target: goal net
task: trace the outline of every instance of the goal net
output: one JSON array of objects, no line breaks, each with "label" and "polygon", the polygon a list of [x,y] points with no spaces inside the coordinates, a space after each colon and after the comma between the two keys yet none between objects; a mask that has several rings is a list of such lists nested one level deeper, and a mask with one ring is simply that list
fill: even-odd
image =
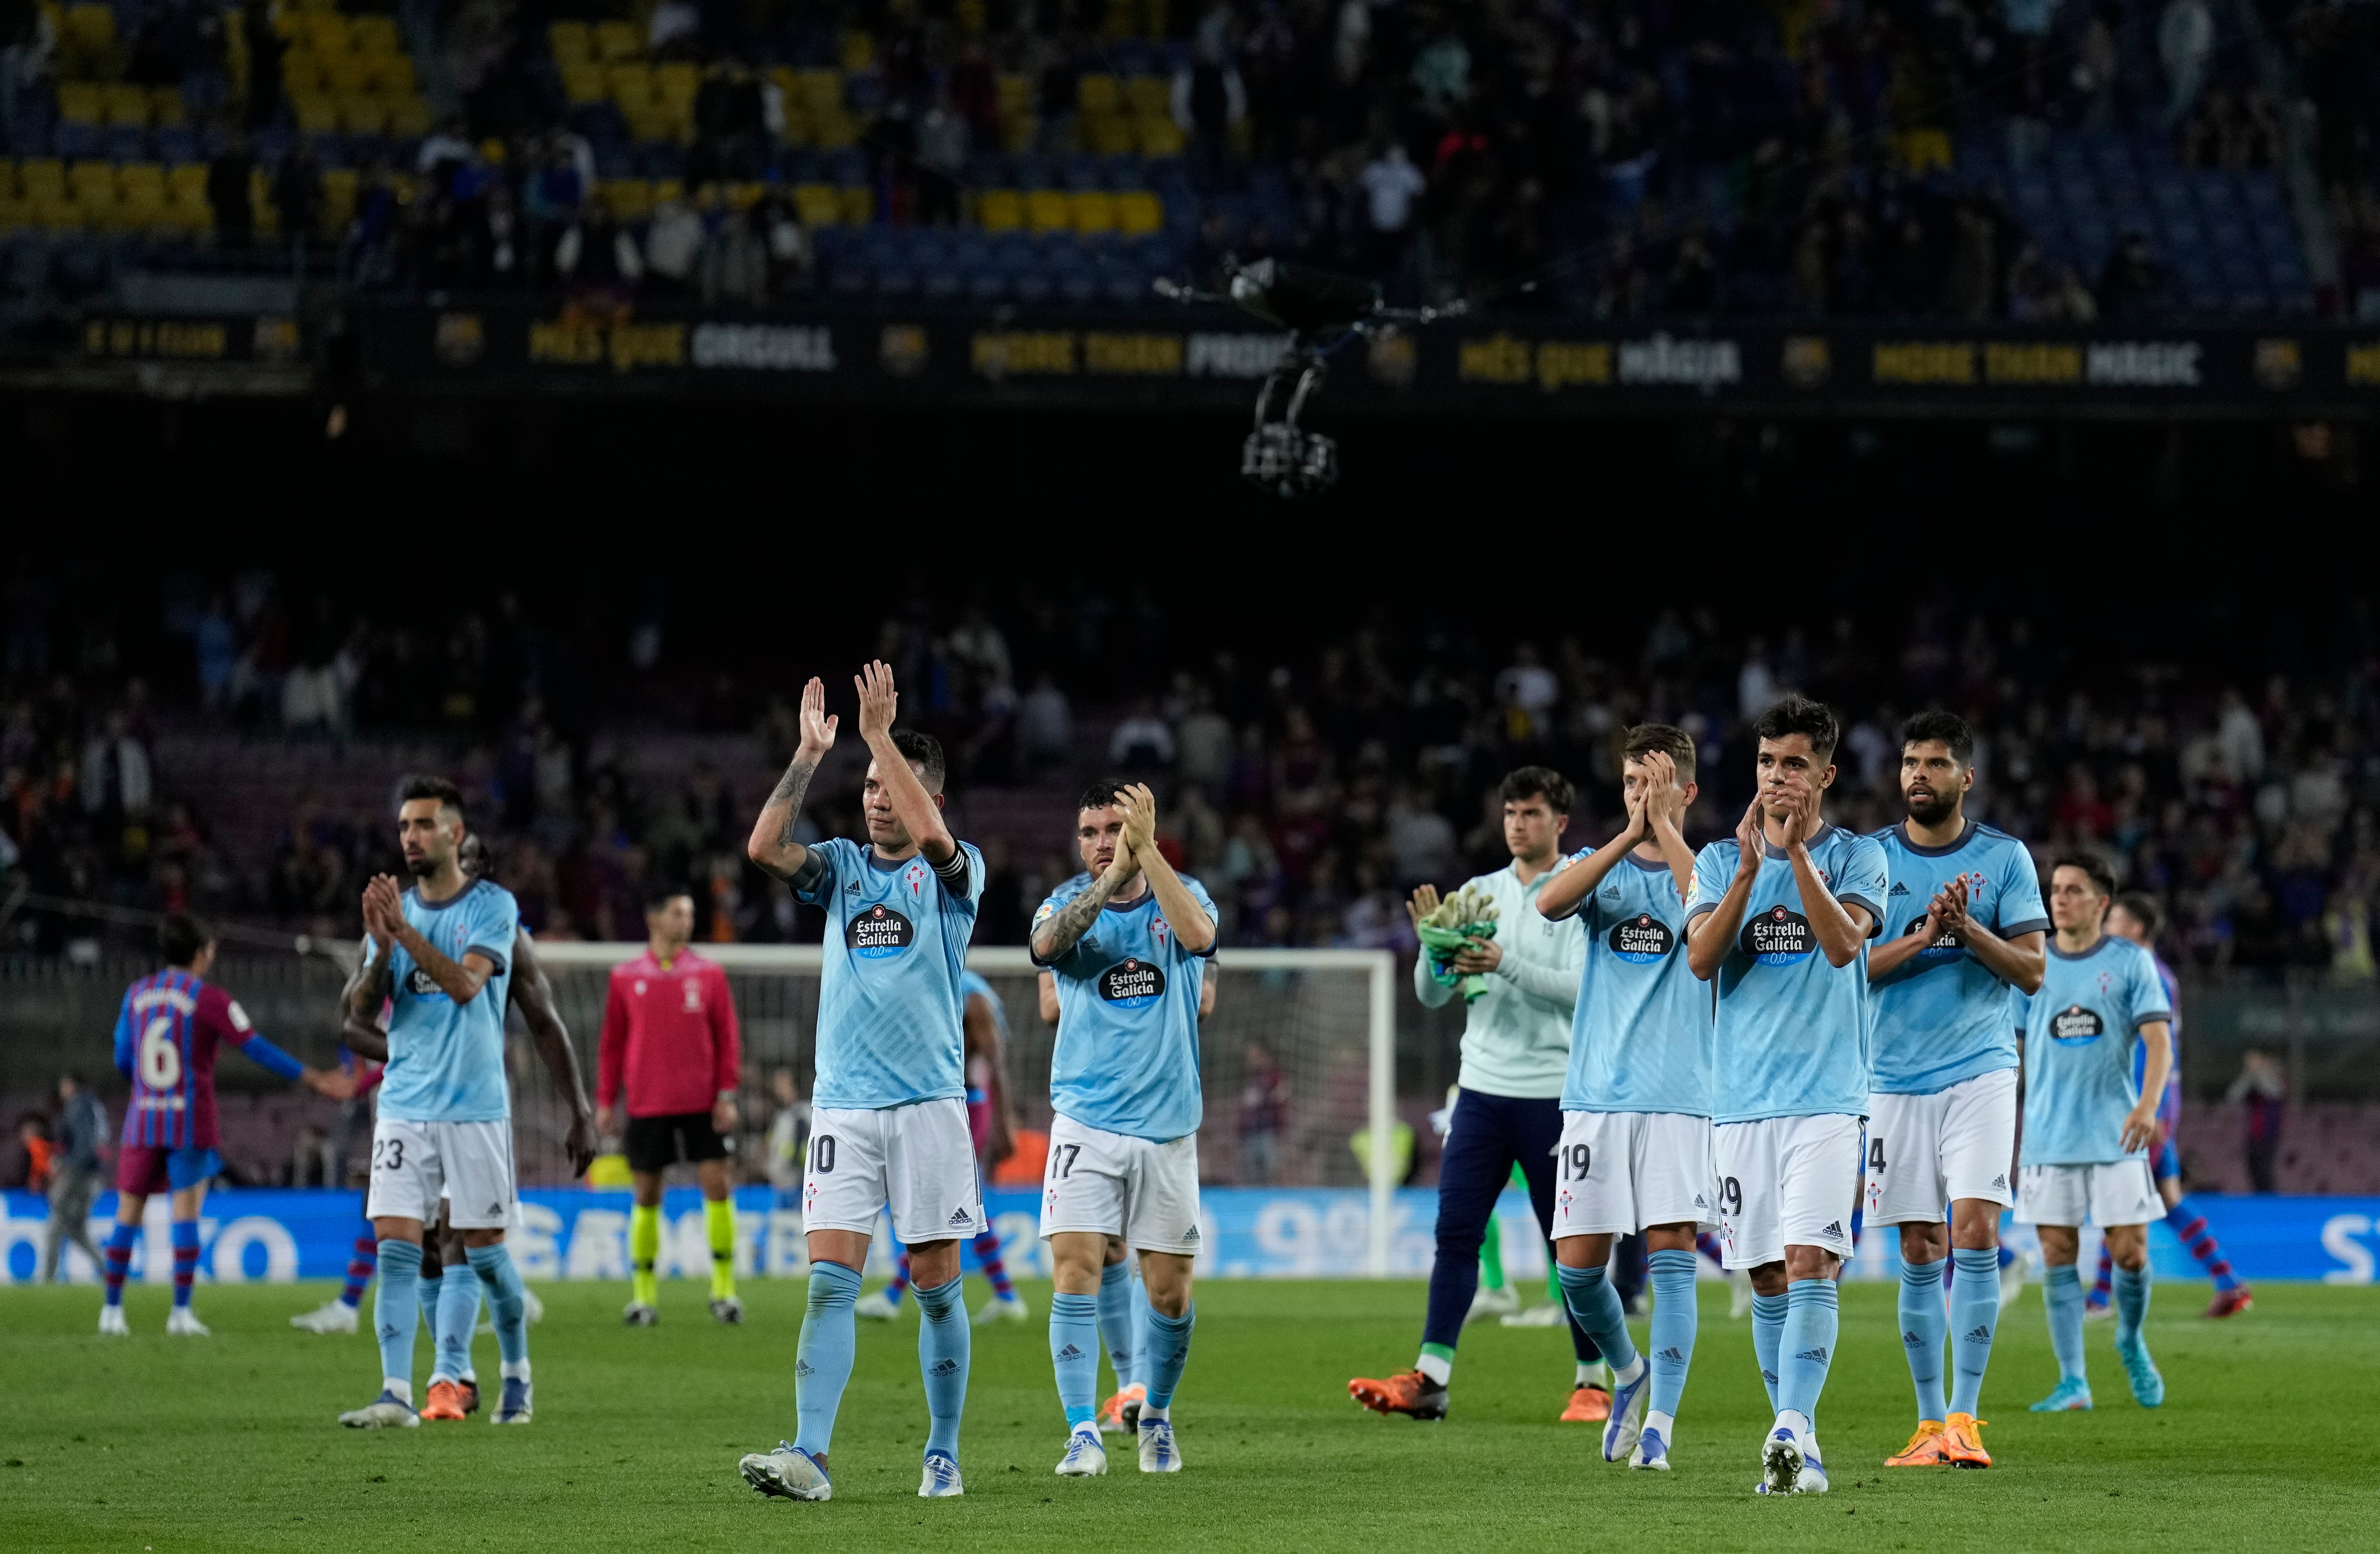
[{"label": "goal net", "polygon": [[[1225,949],[1208,967],[1217,983],[1214,1011],[1200,1023],[1200,1065],[1206,1118],[1198,1138],[1202,1178],[1214,1185],[1369,1187],[1368,1266],[1376,1274],[1388,1272],[1394,1150],[1356,1150],[1356,1135],[1387,1137],[1394,1123],[1394,961],[1383,951]],[[774,1112],[774,1074],[790,1069],[801,1097],[810,1094],[823,950],[818,945],[698,945],[726,969],[743,1035],[742,1107],[747,1129],[758,1132]],[[1022,947],[975,949],[968,965],[987,978],[1002,1005],[1007,1032],[1003,1074],[1019,1127],[1046,1133],[1051,1121],[1048,1081],[1055,1029],[1039,1015],[1038,974]],[[537,948],[585,1067],[590,1090],[610,969],[643,952],[638,944],[542,942]],[[564,1104],[523,1040],[515,1040],[516,1125],[524,1182],[565,1179],[559,1147],[567,1119]]]}]

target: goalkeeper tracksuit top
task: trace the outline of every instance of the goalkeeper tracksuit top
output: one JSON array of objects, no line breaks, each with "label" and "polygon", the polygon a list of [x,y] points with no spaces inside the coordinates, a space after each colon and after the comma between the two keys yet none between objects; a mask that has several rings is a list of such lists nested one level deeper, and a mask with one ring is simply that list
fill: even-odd
[{"label": "goalkeeper tracksuit top", "polygon": [[[1585,937],[1576,920],[1549,922],[1537,912],[1534,902],[1550,873],[1541,874],[1524,886],[1513,864],[1467,881],[1494,900],[1499,911],[1495,941],[1503,949],[1503,961],[1487,979],[1488,990],[1468,1005],[1457,1082],[1463,1089],[1507,1098],[1558,1099],[1565,1088],[1573,1013],[1585,952]],[[1416,958],[1414,976],[1415,993],[1424,1004],[1435,1008],[1459,997],[1459,990],[1435,981],[1426,952]]]}]

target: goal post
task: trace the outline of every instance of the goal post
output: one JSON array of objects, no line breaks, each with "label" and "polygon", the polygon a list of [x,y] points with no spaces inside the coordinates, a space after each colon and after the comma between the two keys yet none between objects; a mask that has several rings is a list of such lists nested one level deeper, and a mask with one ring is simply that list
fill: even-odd
[{"label": "goal post", "polygon": [[[1216,1185],[1363,1186],[1368,1191],[1364,1269],[1374,1278],[1390,1270],[1397,1165],[1395,959],[1385,950],[1225,948],[1208,967],[1220,979],[1214,1014],[1201,1023],[1202,1168]],[[747,1079],[789,1067],[806,1096],[814,1072],[817,1000],[825,951],[816,945],[695,944],[692,948],[726,969],[742,1026]],[[1045,1130],[1049,1123],[1049,1058],[1054,1033],[1039,1017],[1036,968],[1024,947],[977,947],[967,964],[991,982],[1011,1034],[1003,1070],[1021,1124]],[[536,945],[591,1085],[610,969],[644,953],[640,943],[556,941]],[[538,1065],[516,1062],[516,1111],[538,1135],[560,1136],[559,1102]],[[1250,1097],[1251,1056],[1261,1046],[1280,1080],[1270,1093]],[[1359,1159],[1353,1144],[1358,1128],[1373,1142]]]}]

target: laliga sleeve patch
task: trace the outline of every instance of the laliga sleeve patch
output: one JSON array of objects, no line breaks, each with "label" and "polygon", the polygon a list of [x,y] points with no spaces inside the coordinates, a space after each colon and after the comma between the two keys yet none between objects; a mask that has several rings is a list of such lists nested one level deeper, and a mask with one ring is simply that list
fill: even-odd
[{"label": "laliga sleeve patch", "polygon": [[236,999],[227,1002],[226,1015],[232,1028],[242,1033],[249,1033],[252,1028],[251,1024],[240,1003]]}]

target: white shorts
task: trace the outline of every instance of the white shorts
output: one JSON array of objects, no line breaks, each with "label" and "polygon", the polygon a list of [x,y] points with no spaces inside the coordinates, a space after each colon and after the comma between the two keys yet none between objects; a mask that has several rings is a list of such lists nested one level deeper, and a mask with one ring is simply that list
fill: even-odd
[{"label": "white shorts", "polygon": [[1877,1225],[1944,1221],[1950,1201],[1980,1198],[2004,1207],[2014,1200],[2010,1178],[2015,1151],[2017,1071],[2001,1070],[1971,1077],[1930,1095],[1878,1094],[1871,1096],[1865,1187],[1866,1222]]},{"label": "white shorts", "polygon": [[1862,1119],[1852,1115],[1827,1114],[1718,1124],[1713,1131],[1713,1155],[1724,1267],[1735,1270],[1782,1261],[1788,1244],[1817,1246],[1844,1258],[1852,1255],[1851,1216],[1858,1202],[1863,1141]]},{"label": "white shorts", "polygon": [[456,1229],[515,1228],[518,1220],[510,1121],[414,1122],[381,1117],[375,1123],[366,1213],[369,1218],[404,1218],[429,1223],[438,1220],[441,1199],[445,1199],[449,1212],[445,1222]]},{"label": "white shorts", "polygon": [[2021,1171],[2016,1217],[2021,1223],[2077,1228],[2087,1221],[2102,1228],[2144,1224],[2165,1218],[2166,1208],[2155,1188],[2147,1158],[2138,1157],[2114,1162],[2027,1166]]},{"label": "white shorts", "polygon": [[1135,1250],[1194,1257],[1200,1249],[1197,1151],[1195,1134],[1163,1143],[1097,1129],[1061,1114],[1052,1120],[1038,1235],[1044,1239],[1062,1232],[1091,1232],[1122,1237]]},{"label": "white shorts", "polygon": [[987,1228],[972,1138],[964,1100],[945,1098],[880,1110],[822,1109],[814,1111],[803,1196],[805,1231],[841,1230],[874,1235],[879,1215],[890,1206],[894,1236],[906,1246],[974,1237]]},{"label": "white shorts", "polygon": [[1713,1201],[1712,1125],[1707,1118],[1670,1113],[1565,1111],[1560,1141],[1552,1239],[1592,1234],[1637,1232],[1650,1226],[1691,1222],[1702,1229],[1717,1228],[1718,1219]]}]

